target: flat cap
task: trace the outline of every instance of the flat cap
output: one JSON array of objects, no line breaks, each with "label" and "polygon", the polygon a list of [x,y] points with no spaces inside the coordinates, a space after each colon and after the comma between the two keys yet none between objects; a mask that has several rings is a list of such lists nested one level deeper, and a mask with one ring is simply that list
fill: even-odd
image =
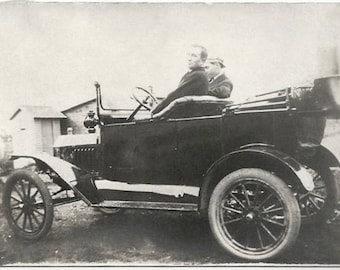
[{"label": "flat cap", "polygon": [[210,57],[212,58],[208,58],[207,61],[211,63],[219,63],[221,66],[222,67],[224,68],[225,67],[224,62],[221,58],[215,57]]}]

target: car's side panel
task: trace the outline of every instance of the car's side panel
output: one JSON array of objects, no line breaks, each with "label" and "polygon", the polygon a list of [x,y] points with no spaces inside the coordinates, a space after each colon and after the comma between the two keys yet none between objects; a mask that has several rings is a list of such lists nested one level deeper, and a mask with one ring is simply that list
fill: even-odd
[{"label": "car's side panel", "polygon": [[297,142],[297,126],[299,121],[297,116],[293,114],[279,112],[273,114],[273,129],[272,127],[273,140],[272,144],[282,151],[292,154],[296,148]]},{"label": "car's side panel", "polygon": [[223,145],[224,153],[228,153],[237,149],[241,146],[251,143],[256,143],[273,144],[274,136],[273,138],[274,118],[274,113],[250,113],[252,114],[228,115],[223,116],[223,126],[222,135],[223,133],[222,141]]},{"label": "car's side panel", "polygon": [[137,176],[133,179],[135,183],[144,183],[167,184],[176,184],[178,177],[178,170],[177,166],[178,162],[178,158],[176,138],[176,123],[169,121],[157,121],[151,122],[137,122],[135,131],[136,137],[135,163]]},{"label": "car's side panel", "polygon": [[136,147],[135,132],[135,123],[129,123],[127,124],[111,124],[113,125],[102,126],[101,134],[101,138],[103,158],[103,172],[102,176],[106,178],[111,179],[129,181],[133,181],[135,175],[136,168],[135,151]]},{"label": "car's side panel", "polygon": [[221,132],[222,118],[221,116],[213,116],[207,117],[186,118],[174,120],[177,124],[178,161],[178,168],[180,175],[179,181],[182,183],[189,184],[195,186],[199,186],[202,178],[205,172],[210,165],[221,156],[223,155],[223,151],[221,143],[222,136]]}]

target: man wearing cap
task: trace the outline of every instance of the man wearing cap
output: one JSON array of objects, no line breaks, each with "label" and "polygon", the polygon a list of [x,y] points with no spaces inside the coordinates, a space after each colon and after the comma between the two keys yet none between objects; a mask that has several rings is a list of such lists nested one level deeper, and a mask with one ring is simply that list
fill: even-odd
[{"label": "man wearing cap", "polygon": [[220,98],[229,98],[233,88],[233,85],[231,81],[225,74],[223,69],[225,68],[224,62],[222,59],[218,58],[210,58],[207,60],[206,71],[209,77],[209,88],[208,95],[212,95],[217,97]]},{"label": "man wearing cap", "polygon": [[172,92],[160,103],[156,107],[152,109],[151,113],[156,114],[162,110],[173,101],[178,98],[186,96],[199,96],[208,94],[209,86],[208,77],[205,71],[204,67],[207,57],[207,50],[203,46],[199,45],[192,45],[188,53],[188,66],[189,70],[182,78],[177,88]]}]

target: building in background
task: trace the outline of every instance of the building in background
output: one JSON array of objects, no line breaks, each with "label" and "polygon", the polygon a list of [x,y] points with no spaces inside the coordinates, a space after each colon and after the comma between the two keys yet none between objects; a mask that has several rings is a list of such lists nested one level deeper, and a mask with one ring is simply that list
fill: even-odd
[{"label": "building in background", "polygon": [[13,148],[12,143],[12,136],[9,134],[3,129],[1,130],[0,131],[0,160],[8,158],[10,154],[11,154],[13,150],[11,149]]},{"label": "building in background", "polygon": [[13,167],[13,162],[9,160],[9,157],[12,152],[12,136],[7,133],[3,128],[1,131],[0,129],[0,181],[2,175],[6,175]]},{"label": "building in background", "polygon": [[53,153],[53,145],[56,139],[61,133],[61,120],[66,119],[66,116],[49,106],[22,106],[17,109],[10,119],[12,126],[12,133],[13,153],[25,153],[46,152],[52,155]]},{"label": "building in background", "polygon": [[[84,136],[86,134],[90,135],[85,127],[83,123],[87,113],[91,110],[96,111],[96,99],[94,98],[78,104],[60,112],[54,109],[50,106],[22,106],[16,110],[14,114],[10,118],[12,139],[11,144],[13,147],[10,152],[17,153],[35,153],[44,152],[53,155],[53,147],[59,137],[59,142],[62,140],[70,141],[70,138],[65,138],[72,134]],[[132,113],[133,109],[119,109],[125,105],[117,104],[111,105],[116,109],[112,114],[116,117],[121,117],[126,118]],[[4,141],[1,144],[1,149],[4,149]],[[72,141],[76,141],[79,136],[72,139]],[[133,101],[133,105],[136,105]],[[19,162],[17,162],[19,168]]]},{"label": "building in background", "polygon": [[83,123],[86,116],[89,111],[92,110],[96,113],[96,98],[94,98],[74,106],[62,111],[62,114],[66,116],[66,118],[61,121],[61,135],[65,135],[69,134],[71,129],[73,134],[87,134],[88,132],[86,128],[84,127]]},{"label": "building in background", "polygon": [[[71,133],[75,135],[82,134],[88,134],[88,130],[85,127],[83,123],[88,112],[91,110],[96,113],[97,109],[96,98],[93,98],[77,105],[71,107],[60,112],[67,117],[61,121],[61,135],[69,135]],[[115,100],[111,100],[109,104],[105,104],[104,107],[111,108],[110,114],[112,117],[125,119],[129,117],[134,110],[139,104],[131,99],[126,100],[122,99],[117,99]],[[142,107],[136,118],[140,117],[145,118],[150,116],[149,112]],[[155,97],[160,101],[164,98],[162,97]],[[104,99],[105,102],[108,101]],[[149,90],[150,92],[150,85]]]}]

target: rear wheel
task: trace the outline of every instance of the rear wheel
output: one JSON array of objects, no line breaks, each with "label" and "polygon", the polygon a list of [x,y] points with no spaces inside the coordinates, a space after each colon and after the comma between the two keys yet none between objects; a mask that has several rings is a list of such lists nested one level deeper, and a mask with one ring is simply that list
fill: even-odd
[{"label": "rear wheel", "polygon": [[53,220],[53,203],[49,192],[45,184],[36,174],[26,170],[21,170],[13,173],[7,180],[4,187],[3,200],[4,213],[7,219],[8,223],[15,235],[26,240],[36,240],[41,238],[47,234],[51,227]]},{"label": "rear wheel", "polygon": [[301,218],[298,204],[292,192],[284,182],[276,176],[264,170],[253,168],[238,170],[228,175],[219,182],[215,188],[211,196],[208,213],[210,226],[215,237],[221,246],[228,252],[237,257],[254,261],[266,260],[275,256],[287,250],[295,241],[299,233]]},{"label": "rear wheel", "polygon": [[298,200],[300,208],[302,221],[305,224],[321,223],[324,222],[331,217],[335,210],[337,205],[337,195],[338,193],[336,180],[332,172],[328,167],[320,168],[320,166],[314,166],[314,169],[310,168],[308,169],[313,176],[313,179],[315,187],[314,190],[304,194],[298,194]]}]

